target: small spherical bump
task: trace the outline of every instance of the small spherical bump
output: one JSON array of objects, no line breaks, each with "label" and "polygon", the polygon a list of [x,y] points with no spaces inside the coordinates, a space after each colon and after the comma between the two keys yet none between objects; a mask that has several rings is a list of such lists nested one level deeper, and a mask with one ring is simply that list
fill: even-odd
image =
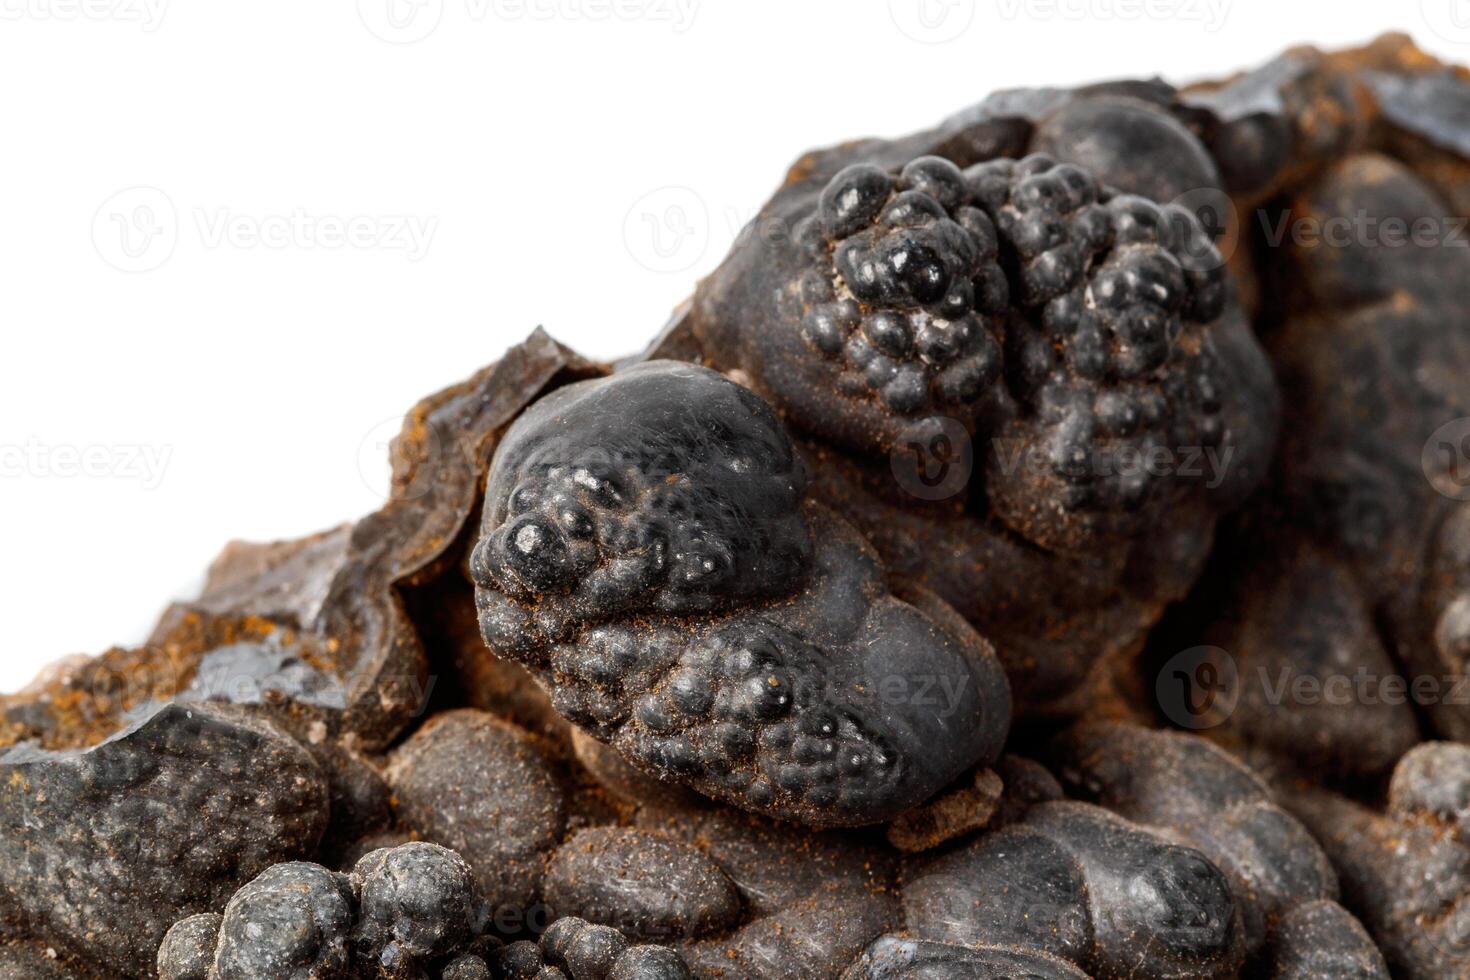
[{"label": "small spherical bump", "polygon": [[1114,333],[1125,343],[1136,345],[1168,344],[1170,324],[1166,315],[1156,308],[1144,305],[1130,308],[1112,322]]},{"label": "small spherical bump", "polygon": [[712,780],[728,785],[727,777],[734,769],[735,763],[717,742],[695,742],[696,750],[701,772],[705,773]]},{"label": "small spherical bump", "polygon": [[915,191],[906,191],[895,196],[884,209],[880,219],[882,225],[892,229],[918,228],[947,217],[944,207],[931,196]]},{"label": "small spherical bump", "polygon": [[625,668],[604,652],[596,649],[580,649],[576,647],[564,646],[557,649],[552,658],[553,668],[561,673],[576,677],[586,683],[610,690],[617,690]]},{"label": "small spherical bump", "polygon": [[916,333],[915,340],[918,352],[923,359],[931,364],[942,365],[949,363],[957,357],[968,339],[969,325],[967,321],[954,321],[931,319],[923,323]]},{"label": "small spherical bump", "polygon": [[1141,415],[1137,404],[1123,391],[1116,389],[1108,389],[1100,394],[1094,403],[1094,411],[1099,422],[1109,434],[1123,436],[1131,435],[1138,430],[1141,420]]},{"label": "small spherical bump", "polygon": [[1199,852],[1183,847],[1161,847],[1158,859],[1129,884],[1129,893],[1147,910],[1149,922],[1160,942],[1181,952],[1194,954],[1204,961],[1226,949],[1232,935],[1235,903],[1223,873]]},{"label": "small spherical bump", "polygon": [[540,487],[533,483],[527,483],[516,487],[512,492],[508,501],[509,514],[518,515],[526,512],[536,507],[539,500]]},{"label": "small spherical bump", "polygon": [[558,515],[559,521],[563,530],[569,538],[581,541],[590,540],[595,536],[596,527],[590,514],[584,509],[578,506],[570,506],[561,510]]},{"label": "small spherical bump", "polygon": [[888,270],[881,265],[867,239],[845,239],[836,249],[834,261],[835,267],[843,281],[854,296],[863,303],[878,304],[896,298],[894,294],[895,286],[890,280]]},{"label": "small spherical bump", "polygon": [[870,760],[867,750],[861,746],[854,746],[841,753],[839,762],[841,770],[844,774],[851,776],[861,775],[868,767]]},{"label": "small spherical bump", "polygon": [[1184,270],[1175,256],[1162,250],[1146,249],[1140,251],[1135,268],[1130,272],[1130,284],[1139,303],[1146,303],[1171,312],[1175,311],[1183,305],[1187,286]]},{"label": "small spherical bump", "polygon": [[808,765],[820,762],[832,757],[835,750],[835,744],[830,740],[816,739],[805,735],[797,738],[793,746],[793,758],[799,763]]},{"label": "small spherical bump", "polygon": [[1083,323],[1075,332],[1067,349],[1068,364],[1077,375],[1085,379],[1100,380],[1106,376],[1110,362],[1106,344],[1095,323]]},{"label": "small spherical bump", "polygon": [[752,781],[746,793],[746,797],[752,805],[759,808],[769,806],[773,801],[775,797],[774,789],[766,779],[758,778]]},{"label": "small spherical bump", "polygon": [[831,277],[820,269],[811,269],[802,275],[800,282],[800,293],[802,301],[809,306],[821,305],[832,301],[835,297],[835,292]]},{"label": "small spherical bump", "polygon": [[[496,952],[493,958],[500,975],[506,980],[532,980],[544,965],[541,949],[537,944],[526,940],[521,940],[509,944]],[[553,923],[551,929],[557,924]]]},{"label": "small spherical bump", "polygon": [[601,662],[605,662],[612,671],[625,672],[635,668],[638,664],[639,654],[634,639],[625,631],[620,629],[596,628],[587,634],[586,648]]},{"label": "small spherical bump", "polygon": [[946,319],[959,319],[965,317],[975,306],[975,287],[972,281],[961,279],[953,281],[944,298],[935,305],[933,311],[936,315]]},{"label": "small spherical bump", "polygon": [[639,699],[635,713],[636,720],[651,731],[659,733],[667,733],[677,731],[682,724],[661,695],[653,691]]},{"label": "small spherical bump", "polygon": [[1000,217],[999,226],[1009,245],[1022,257],[1030,259],[1065,241],[1067,227],[1063,222],[1044,211],[1035,213],[1020,213],[1008,208]]},{"label": "small spherical bump", "polygon": [[736,701],[738,708],[743,715],[759,721],[771,721],[784,716],[791,708],[791,693],[789,681],[779,671],[767,671],[748,678],[741,683]]},{"label": "small spherical bump", "polygon": [[577,935],[591,924],[585,920],[574,916],[562,916],[551,923],[543,932],[539,944],[542,955],[545,959],[557,964],[564,963],[568,952]]},{"label": "small spherical bump", "polygon": [[812,346],[827,356],[835,356],[841,353],[848,332],[841,325],[828,308],[819,308],[810,311],[803,317],[803,335]]},{"label": "small spherical bump", "polygon": [[803,766],[792,764],[787,764],[779,767],[775,774],[775,782],[781,789],[794,794],[801,794],[807,787],[810,781],[810,777]]},{"label": "small spherical bump", "polygon": [[865,370],[875,358],[881,356],[875,348],[868,342],[864,333],[859,331],[849,335],[844,349],[846,358],[850,364],[861,370]]},{"label": "small spherical bump", "polygon": [[841,238],[851,235],[865,226],[876,216],[886,201],[893,186],[893,180],[881,168],[868,164],[853,164],[843,169],[831,179],[821,194],[819,208],[825,229],[831,238]]},{"label": "small spherical bump", "polygon": [[787,749],[792,745],[799,732],[799,728],[797,724],[789,722],[767,726],[762,735],[763,745],[770,751],[778,753]]},{"label": "small spherical bump", "polygon": [[1090,470],[1091,456],[1088,447],[1088,436],[1084,433],[1063,429],[1058,431],[1048,447],[1049,463],[1054,472],[1061,477],[1077,481],[1085,480]]},{"label": "small spherical bump", "polygon": [[1082,250],[1090,253],[1100,251],[1110,246],[1114,239],[1113,224],[1104,208],[1096,205],[1088,205],[1072,217],[1071,221],[1073,237],[1081,244]]},{"label": "small spherical bump", "polygon": [[905,356],[911,347],[912,341],[908,325],[904,318],[895,313],[883,311],[867,316],[863,322],[863,331],[874,348],[889,356],[897,358]]},{"label": "small spherical bump", "polygon": [[1066,192],[1068,208],[1076,208],[1094,202],[1097,198],[1097,187],[1090,177],[1081,169],[1075,165],[1063,163],[1058,166],[1051,172]]},{"label": "small spherical bump", "polygon": [[610,508],[621,507],[625,498],[625,491],[617,477],[602,464],[595,466],[582,465],[574,468],[570,475],[572,484],[585,493],[599,506]]},{"label": "small spherical bump", "polygon": [[812,258],[819,258],[827,252],[829,241],[826,231],[819,214],[814,214],[797,222],[793,235],[793,239],[800,250]]},{"label": "small spherical bump", "polygon": [[693,538],[686,541],[684,549],[673,553],[673,567],[670,573],[670,586],[690,591],[711,589],[713,584],[723,581],[733,573],[733,566],[728,550],[719,542],[709,541],[699,538]]},{"label": "small spherical bump", "polygon": [[992,214],[1000,210],[1009,196],[1015,160],[1000,158],[972,165],[964,170],[963,174],[970,199]]},{"label": "small spherical bump", "polygon": [[158,949],[157,968],[160,980],[208,980],[209,969],[213,961],[216,943],[223,917],[214,913],[202,913],[180,920],[169,929]]},{"label": "small spherical bump", "polygon": [[441,980],[493,980],[493,976],[488,965],[482,957],[472,954],[465,954],[451,961],[441,972]]},{"label": "small spherical bump", "polygon": [[647,760],[656,767],[680,775],[688,776],[699,769],[699,758],[693,747],[687,739],[677,736],[650,739],[648,743]]},{"label": "small spherical bump", "polygon": [[713,703],[713,697],[709,675],[696,669],[684,668],[675,673],[669,684],[669,693],[674,706],[684,715],[695,718],[701,718],[707,715]]},{"label": "small spherical bump", "polygon": [[867,363],[864,369],[865,376],[872,387],[880,388],[892,380],[899,366],[895,360],[880,354],[875,354]]},{"label": "small spherical bump", "polygon": [[359,938],[371,948],[381,949],[393,943],[414,959],[435,959],[462,947],[477,930],[482,909],[475,889],[473,873],[458,853],[428,842],[411,842],[392,849],[372,852],[357,863],[352,874],[360,897]]},{"label": "small spherical bump", "polygon": [[949,289],[950,275],[940,254],[931,246],[911,237],[898,236],[891,240],[885,240],[881,254],[882,261],[896,281],[902,284],[909,296],[922,305],[939,301]]},{"label": "small spherical bump", "polygon": [[904,166],[900,174],[899,182],[901,187],[920,191],[935,199],[945,209],[953,210],[961,204],[966,194],[965,181],[960,169],[950,161],[936,156],[926,156],[914,159]]},{"label": "small spherical bump", "polygon": [[844,330],[849,332],[862,321],[862,312],[860,306],[853,299],[844,298],[830,303],[830,310],[835,320]]},{"label": "small spherical bump", "polygon": [[1083,269],[1082,258],[1076,246],[1067,241],[1045,251],[1025,267],[1023,275],[1023,283],[1029,303],[1038,304],[1071,288],[1080,280]]},{"label": "small spherical bump", "polygon": [[1021,178],[1027,178],[1037,174],[1049,171],[1056,167],[1056,161],[1051,155],[1044,153],[1034,153],[1023,158],[1015,164],[1014,173]]},{"label": "small spherical bump", "polygon": [[957,210],[955,214],[956,223],[969,234],[970,239],[974,244],[979,258],[988,259],[993,258],[998,251],[999,245],[998,233],[992,220],[988,214],[979,208],[967,206]]},{"label": "small spherical bump", "polygon": [[895,754],[881,747],[875,747],[870,757],[872,766],[880,770],[884,770],[891,769],[895,762],[896,758]]},{"label": "small spherical bump", "polygon": [[748,756],[755,750],[756,742],[754,734],[747,728],[738,724],[726,722],[719,725],[716,732],[719,743],[727,754],[733,759],[739,760]]},{"label": "small spherical bump", "polygon": [[538,589],[553,589],[568,582],[573,572],[571,558],[565,539],[555,527],[538,515],[532,514],[523,517],[508,526],[504,533],[503,548],[507,564],[516,576]]},{"label": "small spherical bump", "polygon": [[1163,220],[1161,211],[1154,203],[1136,195],[1119,195],[1109,202],[1115,237],[1121,244],[1156,243],[1161,239]]},{"label": "small spherical bump", "polygon": [[1022,175],[1012,191],[1012,197],[1019,204],[1028,209],[1037,209],[1054,210],[1058,188],[1056,184],[1044,171]]},{"label": "small spherical bump", "polygon": [[720,664],[721,672],[724,677],[734,679],[743,679],[761,666],[762,659],[755,650],[748,646],[741,646],[729,651]]},{"label": "small spherical bump", "polygon": [[684,960],[675,950],[661,946],[633,946],[621,955],[608,974],[606,980],[693,980],[693,976]]},{"label": "small spherical bump", "polygon": [[1085,301],[1081,290],[1073,290],[1053,298],[1043,307],[1042,324],[1048,333],[1064,338],[1076,333],[1080,326],[1094,315]]},{"label": "small spherical bump", "polygon": [[312,972],[327,979],[347,976],[350,932],[353,918],[352,893],[344,877],[305,861],[273,865],[238,891],[227,905],[219,929],[212,980],[252,980],[275,970]]},{"label": "small spherical bump", "polygon": [[882,388],[882,397],[892,410],[901,414],[908,414],[916,411],[923,406],[927,397],[927,385],[924,373],[921,368],[911,362],[899,365],[892,379]]},{"label": "small spherical bump", "polygon": [[811,708],[795,721],[797,729],[801,734],[816,736],[823,738],[830,738],[837,734],[839,725],[837,718],[830,711],[819,708]]},{"label": "small spherical bump", "polygon": [[602,925],[588,925],[573,936],[565,954],[565,964],[572,976],[578,980],[584,976],[592,978],[605,977],[617,959],[628,947],[628,942],[618,930]]}]

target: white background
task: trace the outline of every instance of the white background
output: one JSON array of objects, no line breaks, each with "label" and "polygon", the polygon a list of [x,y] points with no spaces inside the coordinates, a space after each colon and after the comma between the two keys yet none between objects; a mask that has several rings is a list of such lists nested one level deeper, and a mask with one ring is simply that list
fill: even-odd
[{"label": "white background", "polygon": [[996,88],[1156,73],[1181,82],[1256,64],[1290,43],[1352,44],[1400,28],[1441,58],[1470,61],[1470,0],[1365,3],[1228,0],[304,0],[0,0],[0,566],[0,691],[19,687],[52,657],[141,640],[164,603],[197,587],[201,570],[227,539],[294,537],[373,510],[387,482],[384,445],[413,401],[474,371],[538,324],[585,353],[603,358],[638,349],[721,254],[801,150],[861,135],[892,135],[929,125]]}]

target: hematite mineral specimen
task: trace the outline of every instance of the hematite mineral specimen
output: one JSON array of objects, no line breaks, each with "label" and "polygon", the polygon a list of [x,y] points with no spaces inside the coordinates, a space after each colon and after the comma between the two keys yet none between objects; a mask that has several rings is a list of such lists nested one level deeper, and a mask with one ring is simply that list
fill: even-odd
[{"label": "hematite mineral specimen", "polygon": [[[857,824],[881,821],[927,797],[965,769],[996,758],[1010,723],[1005,677],[986,643],[932,595],[897,598],[871,548],[851,525],[808,497],[803,463],[772,410],[752,393],[707,368],[657,360],[559,390],[530,408],[507,432],[490,467],[481,539],[470,559],[483,635],[489,650],[526,664],[549,686],[556,710],[641,765],[743,807],[812,823]],[[892,681],[930,686],[952,698],[943,710],[886,699]]]},{"label": "hematite mineral specimen", "polygon": [[329,814],[326,781],[307,751],[274,726],[234,708],[170,704],[158,708],[92,748],[50,750],[23,743],[0,753],[0,885],[50,942],[83,953],[103,947],[118,970],[145,971],[173,917],[218,906],[236,877],[248,877],[290,854],[312,850],[320,840]]},{"label": "hematite mineral specimen", "polygon": [[804,155],[725,260],[644,354],[613,365],[588,362],[538,332],[498,362],[413,408],[394,447],[391,497],[366,519],[298,541],[227,546],[198,598],[168,609],[145,646],[62,663],[0,704],[0,980],[559,980],[1317,977],[1470,976],[1470,348],[1470,258],[1460,233],[1470,201],[1470,78],[1390,36],[1354,52],[1293,50],[1253,73],[1181,90],[1157,80],[1000,92],[930,129],[896,140],[862,140]]}]

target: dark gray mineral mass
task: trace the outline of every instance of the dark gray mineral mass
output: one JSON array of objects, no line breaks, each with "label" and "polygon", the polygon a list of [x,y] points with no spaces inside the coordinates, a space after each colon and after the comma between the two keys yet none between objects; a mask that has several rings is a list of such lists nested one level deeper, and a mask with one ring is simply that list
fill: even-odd
[{"label": "dark gray mineral mass", "polygon": [[268,723],[226,707],[169,705],[158,708],[99,744],[82,750],[49,751],[21,744],[0,754],[0,884],[52,941],[85,954],[104,948],[114,969],[133,977],[151,973],[159,943],[173,922],[190,913],[221,908],[235,888],[275,862],[313,851],[328,820],[325,778],[306,750]]},{"label": "dark gray mineral mass", "polygon": [[298,540],[226,545],[197,596],[167,608],[145,644],[61,662],[0,703],[0,980],[1446,980],[1470,977],[1470,257],[1470,76],[1394,35],[1336,54],[1301,46],[1248,73],[1180,88],[1158,78],[999,91],[909,136],[848,141],[800,156],[729,252],[642,353],[598,364],[536,332],[497,361],[411,407],[390,449],[391,490],[375,513]]},{"label": "dark gray mineral mass", "polygon": [[[509,429],[491,465],[481,538],[470,562],[484,640],[493,652],[527,665],[549,691],[557,710],[647,770],[748,809],[822,825],[878,822],[927,797],[968,767],[996,757],[1010,722],[1006,681],[989,646],[946,609],[938,616],[891,593],[876,555],[852,526],[808,496],[804,464],[774,412],[755,394],[711,370],[674,362],[649,362],[604,379],[570,385],[541,400]],[[920,686],[950,696],[941,710],[906,695]]]}]

